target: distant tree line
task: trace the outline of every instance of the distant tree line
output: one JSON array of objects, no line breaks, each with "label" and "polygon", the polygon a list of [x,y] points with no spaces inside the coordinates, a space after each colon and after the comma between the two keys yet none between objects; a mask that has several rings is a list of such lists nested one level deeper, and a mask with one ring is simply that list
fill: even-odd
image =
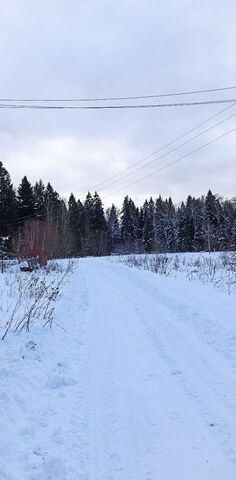
[{"label": "distant tree line", "polygon": [[107,255],[111,253],[137,253],[236,250],[236,199],[225,200],[209,190],[206,196],[198,198],[188,196],[187,200],[176,207],[171,198],[164,199],[160,196],[155,200],[151,198],[145,201],[142,207],[137,207],[132,199],[126,195],[120,211],[113,204],[105,213],[100,196],[96,192],[92,195],[89,191],[84,203],[71,194],[68,202],[60,197],[49,182],[46,186],[40,179],[33,186],[25,175],[16,191],[13,186],[9,174],[0,161],[0,249],[4,251],[13,252],[26,256],[40,254],[48,258],[75,256],[96,256]]}]

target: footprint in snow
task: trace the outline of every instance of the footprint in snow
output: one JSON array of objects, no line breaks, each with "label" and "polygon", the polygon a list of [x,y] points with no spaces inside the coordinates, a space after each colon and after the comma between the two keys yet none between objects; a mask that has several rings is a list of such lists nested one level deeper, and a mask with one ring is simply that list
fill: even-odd
[{"label": "footprint in snow", "polygon": [[46,456],[48,452],[41,448],[42,447],[38,447],[34,449],[33,452],[34,455],[40,457],[44,460],[45,454]]},{"label": "footprint in snow", "polygon": [[177,370],[173,370],[171,373],[171,375],[175,376],[182,375],[182,372],[180,370],[176,369]]},{"label": "footprint in snow", "polygon": [[47,387],[49,388],[56,389],[69,386],[73,386],[77,384],[77,381],[70,377],[66,376],[52,376],[48,378],[47,383]]},{"label": "footprint in snow", "polygon": [[25,344],[25,348],[28,350],[35,350],[37,345],[34,341],[30,341]]},{"label": "footprint in snow", "polygon": [[22,359],[27,359],[41,361],[42,353],[37,347],[37,343],[31,340],[25,344],[25,345],[20,348],[20,355]]},{"label": "footprint in snow", "polygon": [[58,458],[52,458],[50,459],[45,459],[43,463],[40,468],[40,472],[37,468],[37,473],[33,473],[29,478],[30,478],[30,480],[67,480],[68,476],[67,477],[65,466],[62,460]]}]

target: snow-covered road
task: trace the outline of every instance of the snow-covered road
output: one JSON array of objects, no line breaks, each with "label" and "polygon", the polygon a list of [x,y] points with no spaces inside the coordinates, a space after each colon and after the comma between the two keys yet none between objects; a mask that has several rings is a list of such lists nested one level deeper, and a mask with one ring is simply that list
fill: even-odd
[{"label": "snow-covered road", "polygon": [[52,331],[34,331],[19,338],[11,337],[2,345],[0,377],[1,386],[0,401],[0,480],[111,480],[236,480],[236,403],[235,386],[236,354],[235,299],[212,287],[186,281],[180,282],[151,273],[129,268],[106,259],[83,259],[58,304],[57,321],[67,332],[55,326]]}]

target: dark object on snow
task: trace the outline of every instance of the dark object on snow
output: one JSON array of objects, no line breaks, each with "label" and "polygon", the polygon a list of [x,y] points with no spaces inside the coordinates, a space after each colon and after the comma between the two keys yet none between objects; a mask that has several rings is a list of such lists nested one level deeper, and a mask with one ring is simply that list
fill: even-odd
[{"label": "dark object on snow", "polygon": [[23,272],[31,272],[40,268],[40,262],[38,257],[32,257],[34,258],[24,259],[22,262],[21,267],[20,265],[20,270]]}]

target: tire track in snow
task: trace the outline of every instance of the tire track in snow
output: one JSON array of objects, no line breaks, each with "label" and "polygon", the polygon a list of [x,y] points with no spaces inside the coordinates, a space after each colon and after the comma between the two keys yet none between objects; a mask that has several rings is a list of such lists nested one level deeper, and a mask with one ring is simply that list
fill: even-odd
[{"label": "tire track in snow", "polygon": [[[129,419],[127,415],[127,408],[126,401],[120,391],[120,376],[122,375],[119,369],[120,358],[116,357],[117,339],[114,325],[111,321],[111,311],[106,312],[107,294],[102,298],[95,293],[92,300],[93,308],[88,312],[89,318],[95,320],[90,325],[91,332],[92,370],[91,396],[94,400],[91,413],[92,423],[91,431],[93,458],[91,469],[91,479],[98,480],[122,480],[125,478],[132,478],[134,465],[138,463],[141,477],[145,479],[137,452],[136,443],[136,439],[132,437],[132,431],[130,430]],[[100,282],[100,277],[94,271],[90,278],[90,292],[96,292],[96,287]],[[130,435],[128,445],[132,445],[132,448],[124,448],[125,442]],[[120,342],[120,337],[118,337],[118,342]]]},{"label": "tire track in snow", "polygon": [[[236,454],[235,450],[236,440],[236,413],[234,388],[224,383],[223,379],[217,374],[217,365],[219,365],[219,355],[215,356],[208,344],[202,346],[196,337],[193,337],[190,329],[180,324],[177,316],[173,314],[173,306],[169,312],[165,302],[162,306],[162,294],[158,295],[158,299],[148,298],[150,303],[146,304],[141,286],[131,283],[131,273],[121,281],[114,281],[116,273],[119,280],[121,279],[121,271],[118,267],[117,271],[113,269],[111,277],[107,274],[108,270],[103,271],[102,275],[119,288],[126,300],[131,303],[145,330],[151,343],[168,366],[170,373],[178,384],[184,391],[190,400],[194,401],[196,407],[208,426],[211,434],[216,437],[221,448],[236,467]],[[209,362],[212,354],[217,361],[214,369]],[[127,293],[132,287],[133,297]],[[134,294],[136,288],[138,293]]]},{"label": "tire track in snow", "polygon": [[[138,478],[153,479],[157,478],[158,467],[165,472],[165,478],[177,478],[168,463],[168,454],[173,461],[178,463],[179,448],[172,432],[186,439],[193,434],[194,439],[192,446],[184,448],[194,450],[198,463],[202,463],[202,476],[196,478],[210,479],[211,472],[217,473],[226,471],[226,467],[222,470],[224,462],[220,449],[211,456],[211,450],[217,450],[215,434],[211,436],[211,429],[208,422],[211,417],[208,410],[204,412],[205,402],[198,404],[199,397],[189,376],[196,375],[206,397],[211,393],[204,376],[200,374],[203,365],[206,369],[205,358],[198,360],[196,356],[202,355],[202,348],[195,352],[195,342],[189,341],[186,335],[180,335],[170,318],[165,318],[162,323],[158,323],[163,338],[153,330],[153,322],[149,323],[150,319],[158,320],[159,315],[166,315],[168,310],[152,300],[152,295],[145,294],[130,281],[130,274],[126,276],[126,269],[88,260],[82,268],[87,275],[90,291],[96,290],[96,308],[89,314],[97,312],[97,322],[105,315],[106,318],[103,331],[99,334],[100,341],[104,341],[106,323],[111,324],[117,338],[111,351],[116,350],[115,360],[118,364],[113,374],[114,379],[123,375],[124,379],[120,386],[124,391],[119,402],[115,398],[115,404],[110,408],[115,410],[120,424],[126,424],[126,439],[127,445],[136,461],[142,457],[141,469]],[[124,475],[113,472],[113,479],[133,478],[124,452],[118,442]],[[136,384],[128,399],[126,390],[130,391],[130,386],[126,384],[127,379],[132,383],[132,374],[141,385],[141,389]],[[161,406],[162,416],[157,407],[151,404],[160,386],[159,399],[166,407]],[[108,358],[113,356],[106,341],[103,346]],[[173,408],[169,395],[177,402],[177,407]],[[108,439],[111,426],[108,422],[106,429]],[[105,413],[98,409],[97,418],[102,417]],[[197,433],[200,427],[201,435],[191,433],[191,427]],[[211,458],[204,460],[206,450]],[[134,278],[141,274],[137,271],[133,271]],[[95,296],[91,294],[91,303],[95,302]],[[110,376],[104,372],[107,382]],[[187,371],[184,365],[190,363]],[[140,373],[138,369],[139,363],[142,368]],[[204,462],[211,464],[206,468]],[[181,365],[181,371],[175,367]],[[115,432],[116,440],[120,436]],[[166,431],[170,433],[167,440]],[[98,333],[94,322],[95,333]],[[119,362],[116,354],[120,354]],[[181,472],[183,479],[186,475]],[[119,413],[119,406],[123,405]],[[147,311],[149,303],[151,307]]]}]

